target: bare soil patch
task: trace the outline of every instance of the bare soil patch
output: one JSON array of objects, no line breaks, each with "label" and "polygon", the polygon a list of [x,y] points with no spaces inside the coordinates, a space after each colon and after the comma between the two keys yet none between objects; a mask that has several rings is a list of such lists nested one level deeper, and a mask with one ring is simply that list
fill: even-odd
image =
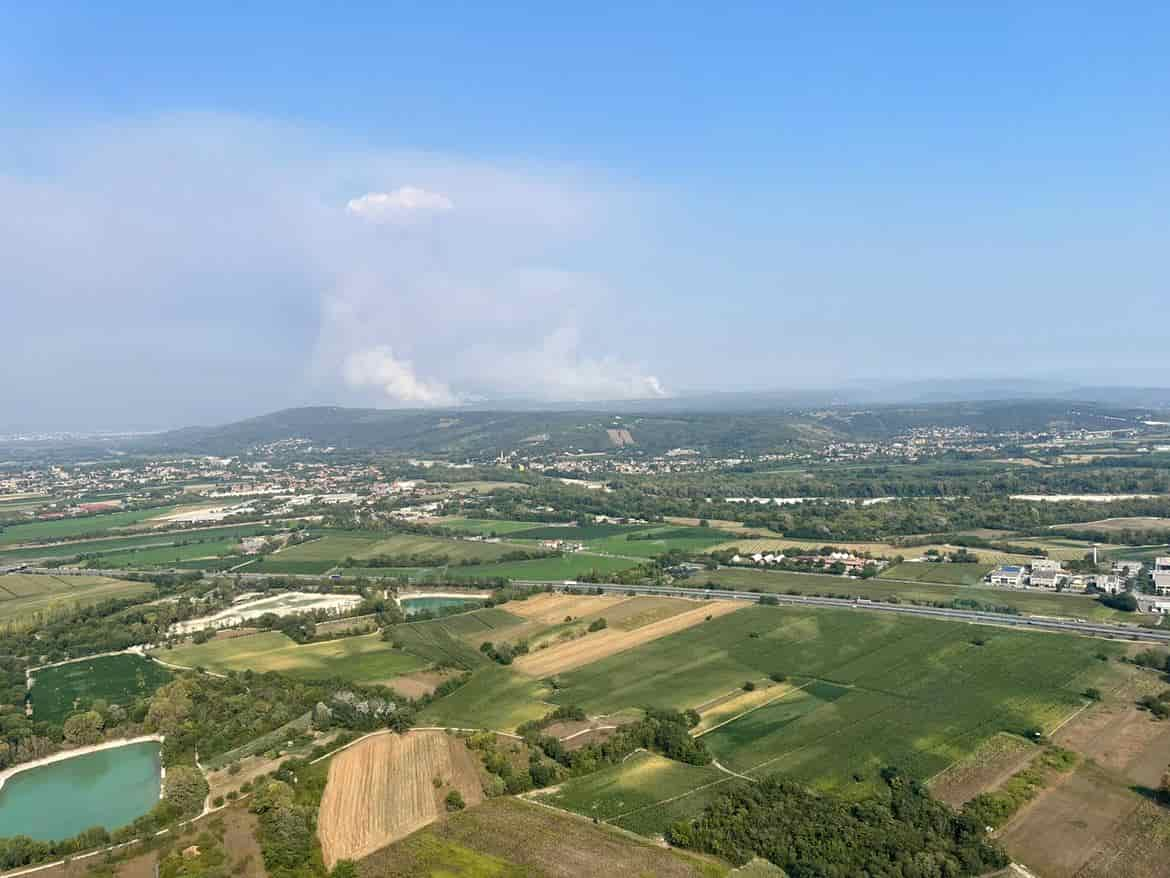
[{"label": "bare soil patch", "polygon": [[405,698],[416,699],[433,693],[440,684],[451,676],[453,672],[445,671],[420,671],[392,678],[381,683]]},{"label": "bare soil patch", "polygon": [[549,625],[563,622],[568,615],[575,618],[588,614],[593,615],[606,610],[613,605],[623,602],[626,598],[621,596],[605,595],[584,595],[543,593],[521,601],[510,602],[504,607],[509,612],[529,620]]},{"label": "bare soil patch", "polygon": [[228,640],[260,633],[262,629],[246,627],[217,630],[211,640]]},{"label": "bare soil patch", "polygon": [[701,623],[709,616],[713,618],[726,615],[748,605],[747,602],[713,601],[698,605],[693,609],[631,631],[621,631],[609,628],[576,640],[558,645],[521,657],[514,663],[514,667],[528,675],[541,678],[556,675],[594,662],[602,658],[642,645]]},{"label": "bare soil patch", "polygon": [[[382,850],[359,862],[360,878],[384,878],[391,875],[406,878],[451,874],[530,875],[546,878],[613,878],[617,876],[655,876],[659,878],[695,878],[713,873],[710,860],[668,849],[611,828],[595,825],[586,819],[511,797],[492,799]],[[452,868],[457,863],[465,866],[456,873]]]},{"label": "bare soil patch", "polygon": [[636,444],[629,430],[627,429],[620,429],[610,428],[605,431],[610,441],[614,446],[619,447]]},{"label": "bare soil patch", "polygon": [[[748,527],[737,521],[717,519],[707,519],[711,529],[739,534],[762,535],[768,537],[782,538],[784,534],[762,527]],[[664,520],[669,523],[684,526],[699,526],[701,519],[693,517],[666,516]]]},{"label": "bare soil patch", "polygon": [[573,751],[594,743],[601,743],[613,735],[619,722],[602,717],[601,718],[578,721],[557,722],[545,727],[545,734],[555,737],[561,740],[566,750]]},{"label": "bare soil patch", "polygon": [[1038,747],[1021,737],[1003,733],[991,737],[975,751],[934,777],[929,784],[932,795],[957,809],[978,795],[998,788],[1016,773],[1024,769],[1041,751]]},{"label": "bare soil patch", "polygon": [[704,705],[700,710],[701,719],[693,730],[693,734],[701,734],[731,719],[782,697],[797,688],[787,683],[775,683],[770,680],[758,684],[756,689],[749,692],[739,689],[733,691]]},{"label": "bare soil patch", "polygon": [[272,758],[259,754],[242,758],[235,763],[240,767],[234,775],[227,767],[206,773],[210,789],[209,795],[212,800],[219,796],[226,796],[229,791],[239,791],[244,783],[274,771],[290,756],[307,754],[314,746],[330,743],[340,736],[342,730],[336,730],[324,733],[318,733],[311,744],[292,751],[284,752]]},{"label": "bare soil patch", "polygon": [[693,608],[695,604],[694,600],[681,598],[640,596],[629,598],[607,609],[604,615],[609,626],[624,630],[632,630],[681,613]]},{"label": "bare soil patch", "polygon": [[1122,682],[1099,702],[1062,728],[1053,737],[1054,743],[1092,759],[1104,768],[1127,778],[1134,783],[1156,787],[1170,758],[1170,722],[1156,721],[1148,712],[1137,709],[1135,702],[1143,695],[1157,693],[1167,688],[1160,674],[1136,667],[1118,666],[1118,671],[1124,675]]},{"label": "bare soil patch", "polygon": [[[120,857],[111,864],[115,878],[157,878],[156,867],[162,855],[187,846],[202,832],[209,831],[220,840],[227,855],[226,871],[236,878],[267,878],[255,833],[257,818],[249,812],[244,805],[237,805],[206,816],[189,824],[177,833],[169,833],[120,852]],[[105,864],[105,855],[73,859],[63,864],[36,871],[35,878],[88,878],[91,868]]]},{"label": "bare soil patch", "polygon": [[1062,878],[1080,875],[1081,869],[1106,853],[1115,839],[1145,800],[1118,782],[1101,768],[1085,763],[1023,808],[997,835],[1011,856],[1045,878]]},{"label": "bare soil patch", "polygon": [[595,728],[577,734],[570,738],[566,739],[562,742],[565,750],[571,752],[585,747],[591,744],[602,744],[616,733],[615,728]]},{"label": "bare soil patch", "polygon": [[1163,878],[1170,870],[1170,812],[1156,804],[1144,799],[1098,852],[1076,874],[1078,878]]},{"label": "bare soil patch", "polygon": [[1109,532],[1127,530],[1170,530],[1170,518],[1148,517],[1118,517],[1073,524],[1053,525],[1051,530],[1060,530],[1064,529],[1085,531],[1090,530]]},{"label": "bare soil patch", "polygon": [[483,800],[477,761],[460,739],[442,732],[410,732],[402,736],[391,733],[370,738],[334,757],[319,812],[318,833],[328,869],[340,859],[359,859],[445,816],[444,800],[449,791],[458,789],[468,806]]}]

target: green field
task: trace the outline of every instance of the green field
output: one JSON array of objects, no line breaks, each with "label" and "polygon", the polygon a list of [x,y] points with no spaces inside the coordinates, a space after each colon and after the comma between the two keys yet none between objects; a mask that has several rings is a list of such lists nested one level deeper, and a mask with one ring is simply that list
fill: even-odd
[{"label": "green field", "polygon": [[392,642],[400,643],[405,650],[433,664],[471,670],[485,665],[490,661],[474,646],[458,637],[465,623],[456,621],[458,615],[435,620],[399,624],[393,627],[391,635]]},{"label": "green field", "polygon": [[88,540],[20,549],[6,549],[0,552],[0,562],[28,558],[65,558],[81,555],[102,555],[127,552],[134,548],[160,547],[178,542],[202,540],[217,540],[276,532],[276,527],[260,524],[252,524],[193,530],[179,530],[162,533],[147,533],[122,537]]},{"label": "green field", "polygon": [[736,612],[560,676],[553,702],[578,705],[595,715],[641,706],[695,707],[737,689],[743,681],[779,672],[808,687],[706,734],[703,739],[725,765],[743,773],[782,771],[818,787],[872,789],[881,766],[893,763],[922,780],[969,752],[993,733],[1050,727],[1084,703],[1080,693],[1108,668],[1094,656],[1119,654],[1117,644],[1080,638],[851,611],[757,606]]},{"label": "green field", "polygon": [[438,524],[454,532],[487,536],[494,534],[505,536],[517,531],[531,530],[534,526],[534,522],[506,520],[459,518],[440,519]]},{"label": "green field", "polygon": [[539,800],[589,817],[611,822],[651,808],[663,800],[683,795],[698,788],[723,782],[730,776],[711,766],[697,766],[671,760],[650,752],[637,752],[623,762],[560,784],[555,791],[540,796]]},{"label": "green field", "polygon": [[38,721],[61,722],[73,713],[87,709],[96,700],[127,706],[140,697],[146,698],[171,679],[171,673],[156,663],[138,655],[121,654],[90,659],[43,669],[35,673],[31,696],[34,720]]},{"label": "green field", "polygon": [[492,664],[475,672],[467,683],[453,693],[435,701],[419,713],[419,725],[432,725],[462,728],[485,728],[501,731],[512,731],[523,722],[539,718],[553,708],[546,700],[550,691],[546,685],[505,667]]},{"label": "green field", "polygon": [[[718,545],[726,543],[733,535],[700,527],[689,528],[673,525],[668,527],[623,529],[629,531],[589,541],[588,546],[591,550],[615,555],[642,558],[649,558],[671,551],[682,551],[692,553],[703,553]],[[650,538],[628,539],[634,530],[639,537],[654,537]]]},{"label": "green field", "polygon": [[428,623],[442,628],[453,636],[470,639],[476,645],[481,641],[517,625],[524,624],[524,619],[499,608],[486,608],[447,617]]},{"label": "green field", "polygon": [[[318,575],[323,574],[335,567],[337,562],[330,560],[295,560],[284,552],[258,559],[243,569],[250,573],[265,573],[277,575]],[[245,559],[241,559],[236,563],[244,563]]]},{"label": "green field", "polygon": [[274,560],[309,562],[329,561],[337,563],[350,556],[357,557],[362,554],[378,540],[378,534],[362,532],[336,532],[330,531],[319,537],[299,544],[290,546],[270,556]]},{"label": "green field", "polygon": [[[360,860],[357,873],[365,878],[380,876],[399,878],[545,878],[549,876],[636,876],[642,878],[720,878],[729,874],[729,868],[719,861],[660,846],[623,832],[511,796],[500,796],[454,814]],[[747,878],[749,872],[730,873]]]},{"label": "green field", "polygon": [[336,573],[344,577],[362,577],[370,579],[405,579],[413,582],[424,581],[430,576],[437,581],[447,579],[439,575],[440,571],[434,568],[408,567],[343,567],[337,569]]},{"label": "green field", "polygon": [[770,593],[861,597],[873,600],[897,600],[949,604],[954,601],[971,601],[981,605],[1010,607],[1023,614],[1080,618],[1099,621],[1139,623],[1145,617],[1111,609],[1089,596],[1015,590],[983,586],[965,587],[931,583],[907,584],[880,578],[865,580],[819,574],[727,568],[715,571],[698,573],[687,583],[694,588],[714,581],[719,587]]},{"label": "green field", "polygon": [[1110,547],[1102,549],[1102,554],[1112,560],[1126,560],[1152,562],[1156,557],[1170,555],[1170,545],[1154,545],[1156,546],[1132,547]]},{"label": "green field", "polygon": [[595,524],[581,525],[542,525],[530,523],[527,529],[512,531],[507,534],[509,539],[541,540],[563,540],[577,542],[594,541],[644,530],[646,525]]},{"label": "green field", "polygon": [[35,574],[8,574],[0,577],[0,626],[21,626],[51,617],[59,612],[92,605],[108,599],[118,598],[141,597],[153,594],[156,588],[150,583],[130,582],[94,576],[59,576]]},{"label": "green field", "polygon": [[48,539],[60,539],[104,532],[112,529],[128,527],[148,519],[173,512],[178,506],[171,506],[148,509],[118,512],[48,521],[41,521],[8,526],[0,530],[0,546],[8,546]]},{"label": "green field", "polygon": [[879,574],[880,578],[907,580],[918,582],[927,582],[957,585],[975,586],[981,583],[985,575],[993,569],[995,565],[985,564],[914,562],[905,562],[885,569]]},{"label": "green field", "polygon": [[583,552],[566,554],[561,556],[523,561],[446,568],[446,579],[469,579],[499,577],[518,580],[557,581],[571,580],[581,575],[596,571],[602,574],[612,574],[635,566],[640,562],[624,559],[592,555]]},{"label": "green field", "polygon": [[407,652],[392,649],[378,633],[300,645],[280,632],[265,632],[247,636],[217,639],[202,644],[159,650],[154,653],[161,661],[186,667],[200,667],[215,672],[252,670],[259,673],[275,671],[303,679],[341,678],[354,683],[376,683],[424,667],[428,662]]},{"label": "green field", "polygon": [[[349,558],[360,561],[381,556],[394,556],[415,554],[446,555],[452,564],[465,560],[495,561],[516,547],[501,543],[492,543],[409,534],[382,534],[371,532],[328,532],[322,538],[288,548],[265,559],[265,568],[272,562],[284,565],[313,563],[318,568],[308,572],[320,572]],[[320,566],[323,562],[330,562],[325,566]],[[290,568],[287,572],[297,572]]]},{"label": "green field", "polygon": [[148,547],[104,555],[92,561],[90,566],[98,566],[104,569],[119,567],[136,568],[171,567],[193,559],[215,558],[232,554],[239,550],[239,539],[235,538],[211,540],[183,545]]}]

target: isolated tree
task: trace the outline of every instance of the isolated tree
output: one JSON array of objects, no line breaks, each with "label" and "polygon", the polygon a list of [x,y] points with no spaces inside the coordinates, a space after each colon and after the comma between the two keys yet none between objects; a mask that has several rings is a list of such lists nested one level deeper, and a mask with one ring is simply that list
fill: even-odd
[{"label": "isolated tree", "polygon": [[70,716],[63,725],[64,739],[71,746],[86,746],[94,744],[101,740],[101,734],[104,724],[101,714],[92,710]]},{"label": "isolated tree", "polygon": [[175,734],[191,715],[194,708],[190,695],[190,684],[180,678],[160,688],[151,700],[146,719],[148,727],[164,734]]},{"label": "isolated tree", "polygon": [[164,798],[182,816],[192,816],[200,813],[209,792],[209,786],[201,771],[194,766],[178,765],[168,767],[164,784]]}]

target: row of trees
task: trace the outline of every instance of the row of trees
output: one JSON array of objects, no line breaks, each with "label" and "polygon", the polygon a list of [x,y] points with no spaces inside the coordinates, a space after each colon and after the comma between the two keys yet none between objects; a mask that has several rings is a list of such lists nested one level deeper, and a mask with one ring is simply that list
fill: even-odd
[{"label": "row of trees", "polygon": [[834,876],[896,876],[900,878],[953,878],[982,875],[1009,864],[1009,857],[986,836],[983,825],[972,815],[956,815],[945,805],[933,799],[921,784],[887,768],[882,774],[886,794],[855,802],[811,791],[777,775],[738,787],[709,805],[697,820],[673,824],[666,834],[671,844],[719,856],[741,867],[758,856],[780,867],[791,878],[830,878]]}]

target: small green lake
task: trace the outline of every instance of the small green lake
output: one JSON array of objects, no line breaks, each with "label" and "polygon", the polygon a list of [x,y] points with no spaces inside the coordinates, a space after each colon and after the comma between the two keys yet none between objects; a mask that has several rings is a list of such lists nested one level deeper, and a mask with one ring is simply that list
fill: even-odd
[{"label": "small green lake", "polygon": [[400,602],[404,613],[408,616],[427,611],[434,613],[451,607],[455,607],[471,609],[483,601],[479,598],[445,597],[403,597]]},{"label": "small green lake", "polygon": [[126,825],[147,812],[158,802],[161,788],[160,745],[156,742],[141,742],[82,755],[22,771],[8,778],[0,790],[0,837],[26,835],[38,840],[57,840],[71,837],[86,829],[101,825],[110,830]]}]

